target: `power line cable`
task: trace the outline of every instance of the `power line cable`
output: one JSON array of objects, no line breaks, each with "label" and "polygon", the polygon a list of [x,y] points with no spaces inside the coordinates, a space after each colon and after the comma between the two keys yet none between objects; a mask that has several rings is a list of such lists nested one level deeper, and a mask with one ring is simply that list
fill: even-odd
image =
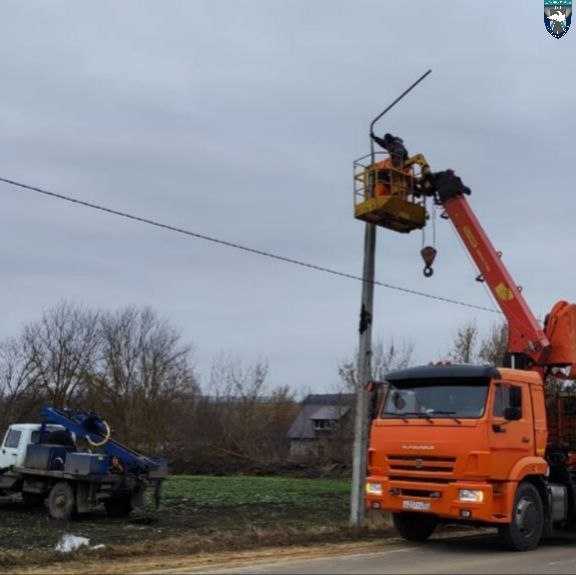
[{"label": "power line cable", "polygon": [[[171,231],[250,253],[337,276],[359,281],[363,281],[362,277],[272,253],[209,236],[171,225],[96,204],[5,178],[0,177],[0,182],[79,205],[121,217]],[[382,287],[447,303],[493,313],[500,313],[499,311],[486,307],[411,289],[374,280],[373,284]]]}]

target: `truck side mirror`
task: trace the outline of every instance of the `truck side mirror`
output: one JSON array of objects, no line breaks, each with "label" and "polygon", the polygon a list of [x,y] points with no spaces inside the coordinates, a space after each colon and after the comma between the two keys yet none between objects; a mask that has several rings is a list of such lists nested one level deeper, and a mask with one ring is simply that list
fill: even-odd
[{"label": "truck side mirror", "polygon": [[522,417],[522,412],[521,408],[517,407],[507,407],[504,411],[504,418],[508,421],[517,421],[521,419]]}]

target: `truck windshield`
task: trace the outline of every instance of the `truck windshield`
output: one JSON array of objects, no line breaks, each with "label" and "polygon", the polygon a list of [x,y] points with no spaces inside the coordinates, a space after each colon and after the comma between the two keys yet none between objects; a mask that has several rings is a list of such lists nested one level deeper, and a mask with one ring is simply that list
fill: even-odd
[{"label": "truck windshield", "polygon": [[381,414],[381,418],[400,418],[404,419],[419,418],[442,418],[475,419],[482,417],[484,413],[489,384],[489,380],[481,377],[471,379],[431,379],[398,381],[390,384]]}]

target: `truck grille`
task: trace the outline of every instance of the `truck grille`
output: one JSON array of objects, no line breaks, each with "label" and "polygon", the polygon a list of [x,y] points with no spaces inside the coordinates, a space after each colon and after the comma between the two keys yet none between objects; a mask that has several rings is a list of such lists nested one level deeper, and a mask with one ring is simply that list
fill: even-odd
[{"label": "truck grille", "polygon": [[418,472],[424,474],[449,474],[453,472],[456,460],[455,457],[403,455],[387,455],[386,459],[390,472]]},{"label": "truck grille", "polygon": [[442,492],[436,490],[432,491],[433,490],[408,489],[400,489],[399,492],[400,495],[408,497],[421,497],[426,498],[441,499],[442,495]]}]

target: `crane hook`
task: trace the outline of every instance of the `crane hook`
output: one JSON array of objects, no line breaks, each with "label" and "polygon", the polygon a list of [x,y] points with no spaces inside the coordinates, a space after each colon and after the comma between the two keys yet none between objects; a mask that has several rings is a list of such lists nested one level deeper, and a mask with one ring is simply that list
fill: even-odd
[{"label": "crane hook", "polygon": [[425,265],[423,272],[425,277],[429,278],[433,275],[434,271],[432,267],[434,261],[437,254],[437,250],[431,246],[427,246],[421,249],[421,255],[424,261]]}]

